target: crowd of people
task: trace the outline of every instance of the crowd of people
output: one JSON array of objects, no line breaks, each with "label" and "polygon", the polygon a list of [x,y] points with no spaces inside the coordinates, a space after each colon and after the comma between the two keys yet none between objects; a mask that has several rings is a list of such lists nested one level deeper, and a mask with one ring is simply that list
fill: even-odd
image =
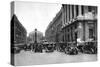
[{"label": "crowd of people", "polygon": [[59,43],[49,42],[47,43],[30,43],[30,45],[25,47],[26,52],[28,50],[32,51],[36,53],[37,52],[43,53],[44,52],[48,53],[56,51],[63,52],[66,54],[75,55],[76,55],[80,52],[83,53],[92,54],[96,54],[97,52],[97,46],[95,42],[91,42],[83,43],[83,45],[78,45],[78,47],[76,43]]},{"label": "crowd of people", "polygon": [[82,53],[93,54],[97,54],[97,43],[95,42],[87,42],[80,44],[82,45],[77,45],[77,43],[68,43],[58,42],[60,43],[56,42],[57,43],[53,42],[49,42],[39,43],[35,42],[35,43],[24,44],[23,46],[13,47],[11,48],[11,52],[14,53],[20,53],[21,50],[29,51],[33,51],[35,53],[39,52],[37,53],[44,53],[42,52],[49,53],[56,51],[66,53],[64,54],[77,55],[80,51]]}]

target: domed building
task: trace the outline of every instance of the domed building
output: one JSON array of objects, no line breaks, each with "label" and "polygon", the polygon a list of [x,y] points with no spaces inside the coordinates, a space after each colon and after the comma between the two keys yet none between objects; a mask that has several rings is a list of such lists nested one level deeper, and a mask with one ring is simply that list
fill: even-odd
[{"label": "domed building", "polygon": [[30,38],[32,43],[37,42],[38,42],[38,43],[42,41],[43,37],[43,33],[39,31],[38,32],[36,28],[35,30],[29,33],[29,38]]}]

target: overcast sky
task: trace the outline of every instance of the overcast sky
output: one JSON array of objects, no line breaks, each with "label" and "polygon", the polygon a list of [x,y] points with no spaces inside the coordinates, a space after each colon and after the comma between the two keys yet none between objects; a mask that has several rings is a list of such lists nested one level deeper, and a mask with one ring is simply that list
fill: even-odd
[{"label": "overcast sky", "polygon": [[37,30],[43,32],[43,34],[44,34],[47,27],[50,22],[51,21],[52,21],[55,16],[61,8],[61,4],[57,4],[47,3],[41,3],[27,2],[16,1],[15,4],[15,13],[17,17],[22,24],[26,29],[28,34],[33,31],[34,31],[35,28],[37,28]]}]

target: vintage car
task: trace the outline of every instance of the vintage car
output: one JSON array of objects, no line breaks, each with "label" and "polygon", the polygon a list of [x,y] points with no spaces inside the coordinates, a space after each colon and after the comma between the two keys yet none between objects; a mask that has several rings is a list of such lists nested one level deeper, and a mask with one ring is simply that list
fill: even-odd
[{"label": "vintage car", "polygon": [[84,45],[78,45],[77,47],[79,52],[85,53],[88,54],[96,54],[97,52],[97,44],[96,43],[91,41],[92,42],[86,42],[82,44]]},{"label": "vintage car", "polygon": [[77,47],[66,47],[65,50],[65,54],[73,55],[77,55],[78,53]]},{"label": "vintage car", "polygon": [[66,47],[67,43],[57,43],[56,49],[58,50],[56,51],[63,52],[64,52]]},{"label": "vintage car", "polygon": [[83,48],[83,53],[92,54],[96,54],[97,52],[97,47],[90,45],[85,45]]},{"label": "vintage car", "polygon": [[77,46],[78,52],[79,52],[83,53],[83,49],[84,45],[79,45]]},{"label": "vintage car", "polygon": [[48,43],[50,44],[46,44],[45,48],[45,52],[50,53],[48,52],[53,52],[54,51],[54,47],[52,43]]}]

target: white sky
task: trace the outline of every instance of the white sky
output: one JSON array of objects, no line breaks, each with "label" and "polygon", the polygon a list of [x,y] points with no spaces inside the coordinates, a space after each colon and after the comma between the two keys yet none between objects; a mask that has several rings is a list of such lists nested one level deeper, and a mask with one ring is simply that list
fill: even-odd
[{"label": "white sky", "polygon": [[37,28],[37,30],[43,32],[43,36],[47,27],[50,22],[51,21],[52,21],[55,16],[61,8],[61,4],[57,4],[45,3],[38,3],[30,2],[16,1],[15,4],[15,13],[17,17],[22,24],[26,29],[28,34],[33,31],[34,31],[35,28]]}]

